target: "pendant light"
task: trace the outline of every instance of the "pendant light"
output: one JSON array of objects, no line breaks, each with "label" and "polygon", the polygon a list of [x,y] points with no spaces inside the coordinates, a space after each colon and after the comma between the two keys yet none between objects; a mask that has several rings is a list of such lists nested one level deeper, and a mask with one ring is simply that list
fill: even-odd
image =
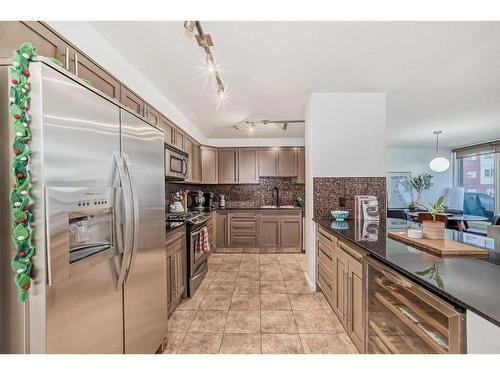
[{"label": "pendant light", "polygon": [[439,135],[443,132],[439,130],[440,131],[435,131],[432,133],[436,135],[436,154],[434,158],[430,161],[429,166],[432,171],[437,172],[442,172],[446,171],[450,167],[450,163],[448,159],[439,155]]}]

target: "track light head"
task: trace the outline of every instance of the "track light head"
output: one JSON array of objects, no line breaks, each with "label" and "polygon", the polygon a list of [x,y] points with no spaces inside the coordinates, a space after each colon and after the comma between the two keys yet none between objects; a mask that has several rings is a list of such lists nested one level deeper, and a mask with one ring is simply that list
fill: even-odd
[{"label": "track light head", "polygon": [[196,21],[185,21],[184,23],[184,27],[187,31],[192,32],[193,32],[195,27]]}]

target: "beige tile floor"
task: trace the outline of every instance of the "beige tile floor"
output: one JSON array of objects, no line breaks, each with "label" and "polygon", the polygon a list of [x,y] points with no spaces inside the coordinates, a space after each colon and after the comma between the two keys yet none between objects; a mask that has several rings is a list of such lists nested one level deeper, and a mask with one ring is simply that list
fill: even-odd
[{"label": "beige tile floor", "polygon": [[305,254],[212,254],[208,260],[209,270],[202,284],[193,298],[185,301],[172,313],[168,323],[168,345],[164,353],[173,354],[290,354],[307,353],[343,354],[358,353],[322,293],[310,293],[304,277],[305,263]]}]

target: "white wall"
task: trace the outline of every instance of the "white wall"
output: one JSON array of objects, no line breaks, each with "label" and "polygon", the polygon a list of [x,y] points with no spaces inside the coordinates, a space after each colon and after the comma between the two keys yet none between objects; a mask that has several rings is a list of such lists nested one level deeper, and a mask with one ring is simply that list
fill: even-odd
[{"label": "white wall", "polygon": [[[437,200],[440,196],[445,194],[445,189],[453,186],[453,169],[451,165],[447,171],[440,173],[432,171],[429,167],[429,162],[435,157],[435,148],[430,147],[428,148],[387,148],[386,153],[386,172],[411,172],[411,176],[414,177],[422,173],[428,173],[434,176],[432,180],[433,186],[431,189],[423,193],[423,200],[426,202],[432,202]],[[451,150],[440,149],[440,154],[452,161],[452,154]]]},{"label": "white wall", "polygon": [[90,24],[86,22],[50,21],[48,24],[111,73],[146,100],[192,137],[201,143],[207,143],[205,135],[167,98],[149,81],[140,72],[136,67],[132,64]]},{"label": "white wall", "polygon": [[313,93],[310,97],[306,111],[305,141],[306,169],[306,246],[307,269],[306,276],[311,289],[315,288],[316,269],[315,238],[315,227],[312,220],[313,212],[313,177],[376,177],[385,176],[386,128],[386,95],[382,93]]},{"label": "white wall", "polygon": [[304,138],[231,138],[221,139],[209,138],[206,143],[211,146],[218,147],[267,147],[290,146],[304,146]]}]

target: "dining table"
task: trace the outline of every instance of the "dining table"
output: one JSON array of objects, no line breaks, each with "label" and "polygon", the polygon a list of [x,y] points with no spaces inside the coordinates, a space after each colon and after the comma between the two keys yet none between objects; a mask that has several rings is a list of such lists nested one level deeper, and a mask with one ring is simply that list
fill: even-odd
[{"label": "dining table", "polygon": [[[444,213],[447,217],[448,223],[452,223],[448,225],[456,228],[462,232],[469,227],[467,222],[478,221],[488,221],[488,218],[486,217],[475,215],[471,215],[459,213]],[[423,211],[416,211],[412,212],[407,213],[412,219],[416,220],[419,213],[426,213]]]}]

